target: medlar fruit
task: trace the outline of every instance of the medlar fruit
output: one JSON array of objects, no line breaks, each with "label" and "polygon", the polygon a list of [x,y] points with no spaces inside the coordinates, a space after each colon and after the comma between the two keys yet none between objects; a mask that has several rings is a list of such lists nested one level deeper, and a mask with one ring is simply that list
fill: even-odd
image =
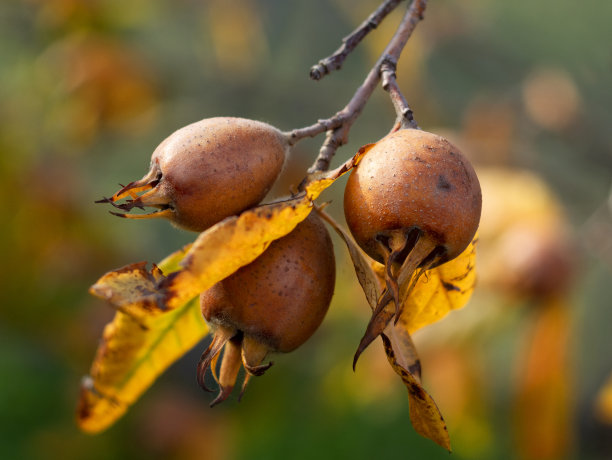
[{"label": "medlar fruit", "polygon": [[467,158],[454,146],[444,138],[424,131],[412,129],[402,129],[391,134],[380,141],[366,153],[349,178],[344,195],[344,207],[346,220],[353,236],[366,253],[379,262],[384,262],[394,233],[405,234],[417,229],[421,234],[420,239],[426,238],[432,241],[434,248],[438,248],[437,264],[453,259],[469,245],[479,224],[481,209],[481,194],[479,182],[474,170]]},{"label": "medlar fruit", "polygon": [[[287,139],[279,130],[265,123],[239,118],[220,117],[202,120],[179,129],[163,141],[153,153],[149,172],[141,179],[123,187],[111,197],[98,201],[110,203],[126,212],[112,214],[128,218],[167,218],[181,228],[201,232],[227,217],[254,206],[262,200],[273,184],[282,169],[288,147]],[[148,214],[128,214],[134,207],[143,209],[148,206],[159,210]],[[129,198],[122,204],[115,203],[124,198]]]},{"label": "medlar fruit", "polygon": [[[401,313],[400,296],[405,299],[424,271],[456,257],[469,245],[478,227],[481,210],[481,192],[478,179],[471,164],[458,149],[442,137],[416,129],[401,129],[385,137],[367,151],[349,177],[344,196],[344,208],[347,224],[357,243],[369,256],[385,265],[386,289],[378,302],[370,326],[390,300],[395,300],[395,321]],[[385,328],[387,322],[379,322],[375,333],[367,335],[369,342]]]},{"label": "medlar fruit", "polygon": [[[226,399],[233,389],[241,364],[247,370],[242,392],[251,375],[262,375],[271,364],[261,364],[269,352],[290,352],[305,342],[319,326],[327,311],[333,294],[335,281],[335,261],[331,239],[324,225],[316,213],[312,212],[307,219],[302,222],[289,234],[273,242],[260,257],[201,294],[201,308],[203,316],[214,332],[212,343],[204,353],[198,366],[198,381],[205,390],[204,376],[209,367],[220,386],[220,391],[212,406]],[[216,363],[219,353],[225,344],[225,349],[218,378],[216,374]]]}]

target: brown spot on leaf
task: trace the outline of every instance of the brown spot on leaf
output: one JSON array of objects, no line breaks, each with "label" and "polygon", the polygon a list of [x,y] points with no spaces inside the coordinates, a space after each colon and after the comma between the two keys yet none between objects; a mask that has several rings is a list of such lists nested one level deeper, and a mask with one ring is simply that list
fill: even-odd
[{"label": "brown spot on leaf", "polygon": [[460,288],[453,284],[442,280],[441,282],[443,286],[446,291],[454,291],[461,292]]}]

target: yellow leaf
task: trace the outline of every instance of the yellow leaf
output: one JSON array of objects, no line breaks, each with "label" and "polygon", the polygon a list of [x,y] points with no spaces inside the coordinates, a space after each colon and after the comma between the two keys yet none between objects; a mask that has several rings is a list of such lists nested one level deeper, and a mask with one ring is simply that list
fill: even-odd
[{"label": "yellow leaf", "polygon": [[[123,304],[125,313],[120,311],[116,313],[114,320],[105,327],[102,339],[88,377],[83,378],[77,416],[78,424],[82,430],[93,433],[104,430],[122,416],[125,412],[168,366],[198,343],[209,330],[200,314],[198,299],[194,298],[180,308],[162,315],[146,315],[151,312],[141,305],[127,302]],[[106,275],[94,286],[110,300],[125,299],[121,297],[121,291],[124,286],[132,287],[138,284],[138,277],[142,278],[141,283],[147,284],[154,275],[144,270],[144,264],[135,264],[117,271],[116,278],[110,273]],[[173,254],[160,263],[158,271],[170,271],[177,268],[177,262],[186,254],[184,249]]]},{"label": "yellow leaf", "polygon": [[113,321],[107,325],[89,376],[83,380],[77,417],[80,427],[85,431],[94,433],[105,429],[123,414],[166,368],[190,349],[207,333],[208,329],[200,313],[197,296],[241,267],[253,261],[275,240],[288,234],[311,212],[314,200],[339,177],[354,167],[364,152],[360,151],[355,156],[333,171],[315,174],[308,178],[302,192],[287,200],[257,207],[226,219],[199,235],[195,242],[170,256],[148,272],[145,262],[130,265],[106,274],[90,289],[91,293],[109,301],[118,311]]},{"label": "yellow leaf", "polygon": [[612,424],[612,375],[610,375],[607,382],[599,392],[596,401],[595,409],[596,413],[599,419],[608,424]]},{"label": "yellow leaf", "polygon": [[425,326],[433,323],[441,319],[451,311],[461,308],[467,303],[473,292],[476,280],[476,273],[475,268],[477,235],[472,242],[457,258],[428,271],[420,277],[409,297],[404,300],[403,313],[400,320],[404,327],[411,333]]}]

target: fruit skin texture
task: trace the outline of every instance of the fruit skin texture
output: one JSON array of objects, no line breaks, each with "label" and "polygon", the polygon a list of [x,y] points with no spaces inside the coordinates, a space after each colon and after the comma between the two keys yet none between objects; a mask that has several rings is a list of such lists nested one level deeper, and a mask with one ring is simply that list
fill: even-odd
[{"label": "fruit skin texture", "polygon": [[367,151],[349,178],[345,189],[344,206],[346,221],[355,239],[368,255],[382,263],[384,258],[376,239],[380,235],[388,235],[395,230],[407,230],[418,228],[438,246],[442,246],[446,251],[439,263],[453,259],[467,247],[476,232],[480,218],[482,201],[480,186],[474,169],[464,155],[446,139],[428,132],[412,129],[402,129],[387,136]]},{"label": "fruit skin texture", "polygon": [[[269,191],[282,169],[289,146],[287,137],[277,129],[265,123],[239,118],[220,117],[202,120],[180,129],[164,140],[153,153],[149,171],[143,178],[124,186],[110,198],[104,198],[97,203],[109,203],[127,213],[112,213],[120,217],[133,219],[166,218],[181,228],[201,232],[229,216],[235,215],[258,204]],[[134,207],[142,209],[152,207],[158,210],[147,214],[128,214]]]},{"label": "fruit skin texture", "polygon": [[240,269],[232,275],[201,294],[201,310],[206,321],[215,326],[243,333],[245,340],[252,340],[264,346],[268,351],[289,352],[303,344],[316,330],[326,314],[333,294],[335,282],[335,262],[332,243],[326,228],[316,213],[312,213],[287,236],[273,242],[263,254],[250,264]]},{"label": "fruit skin texture", "polygon": [[218,117],[203,120],[181,128],[162,142],[152,155],[151,168],[159,167],[163,177],[158,185],[160,195],[169,197],[174,211],[173,221],[179,226],[191,230],[202,231],[227,217],[238,213],[259,203],[270,189],[284,164],[287,147],[286,140],[280,131],[265,123],[240,118]]}]

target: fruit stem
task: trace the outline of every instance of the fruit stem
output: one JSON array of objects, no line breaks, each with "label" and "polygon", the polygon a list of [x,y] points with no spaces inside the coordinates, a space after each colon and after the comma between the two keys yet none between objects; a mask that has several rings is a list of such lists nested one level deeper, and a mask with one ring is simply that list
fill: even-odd
[{"label": "fruit stem", "polygon": [[414,118],[412,109],[409,106],[397,83],[396,74],[397,60],[391,56],[387,56],[381,65],[381,76],[383,89],[388,92],[397,115],[395,124],[400,126],[403,129],[407,128],[420,129]]}]

